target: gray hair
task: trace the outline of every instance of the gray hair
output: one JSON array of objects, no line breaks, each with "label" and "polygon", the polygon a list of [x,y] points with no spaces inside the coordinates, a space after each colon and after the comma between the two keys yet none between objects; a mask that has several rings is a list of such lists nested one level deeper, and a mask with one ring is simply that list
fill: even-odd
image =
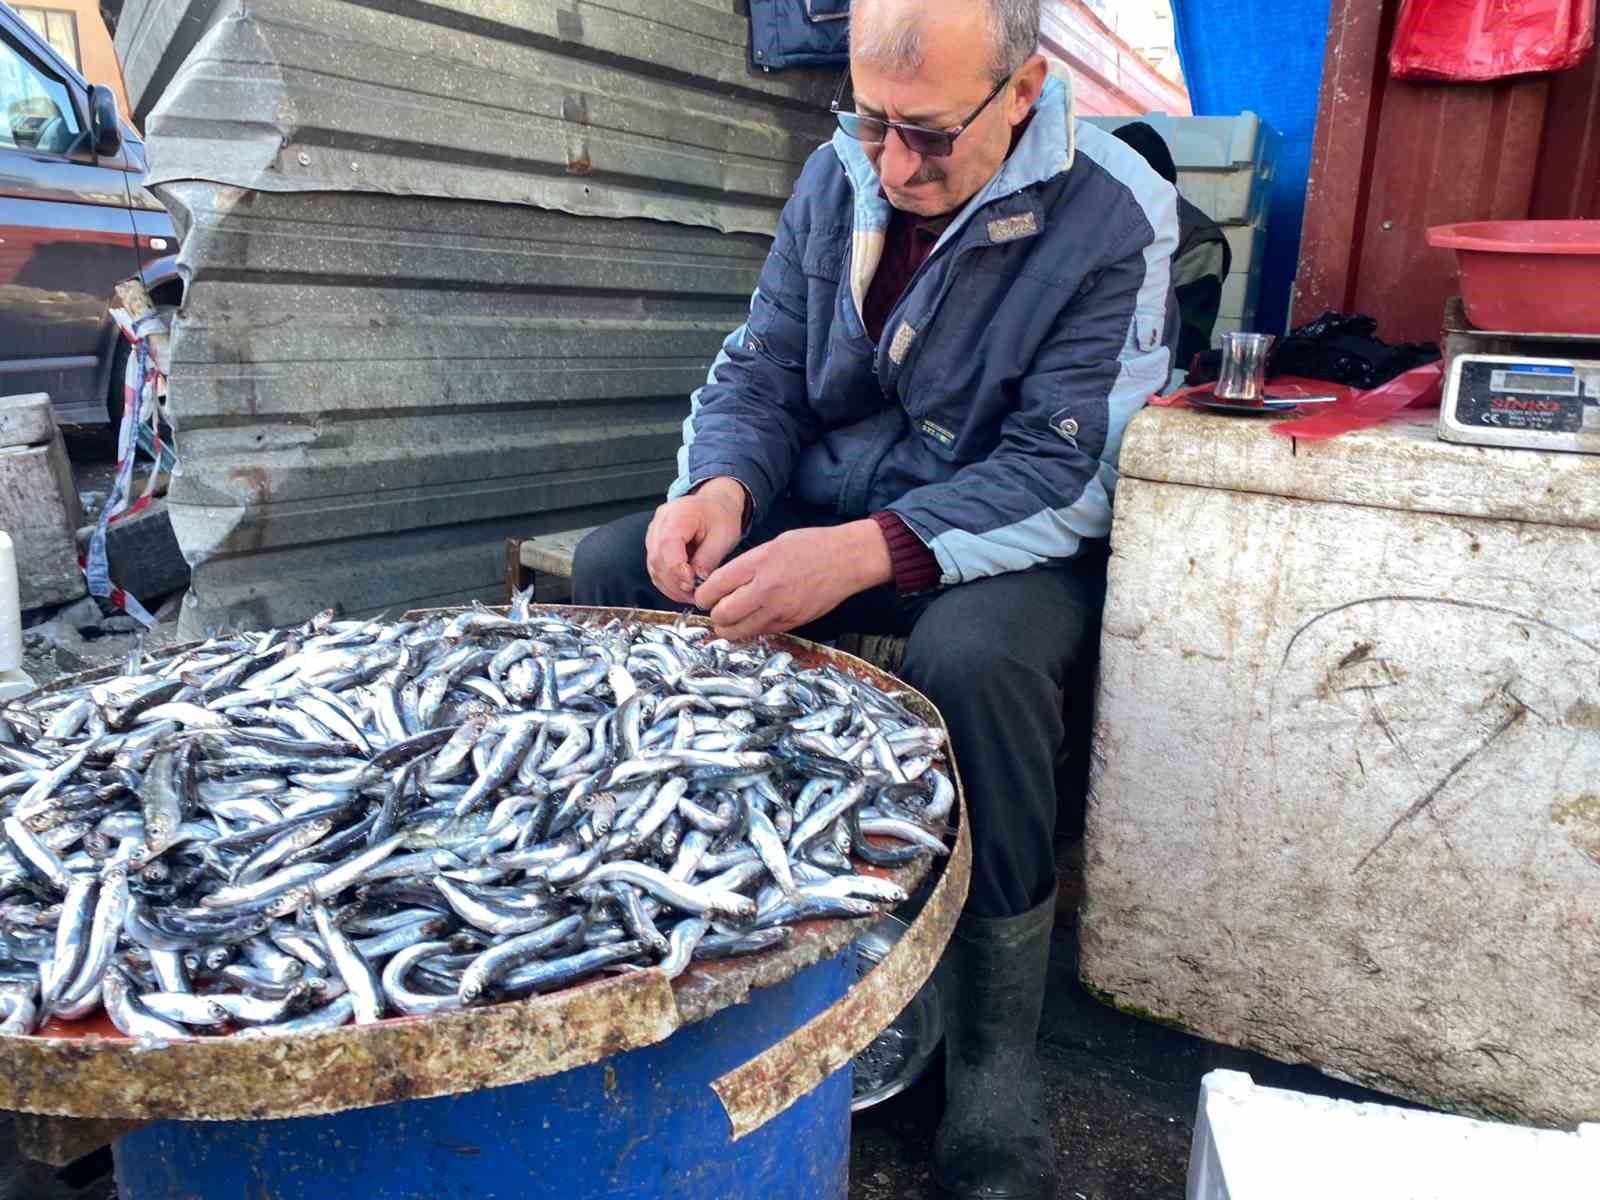
[{"label": "gray hair", "polygon": [[[997,83],[1014,72],[1036,52],[1040,40],[1041,0],[975,0],[986,9],[991,31],[991,76]],[[862,11],[874,6],[873,0],[856,0],[852,7],[851,54],[858,59],[894,70],[913,71],[920,68],[925,56],[923,19],[919,17],[890,28],[883,28],[861,16]]]}]

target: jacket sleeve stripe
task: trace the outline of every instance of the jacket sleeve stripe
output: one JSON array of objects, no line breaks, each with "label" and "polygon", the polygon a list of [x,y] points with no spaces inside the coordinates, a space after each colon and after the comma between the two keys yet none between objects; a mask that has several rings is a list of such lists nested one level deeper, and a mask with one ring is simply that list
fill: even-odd
[{"label": "jacket sleeve stripe", "polygon": [[[1123,184],[1137,204],[1146,222],[1138,266],[1142,274],[1131,304],[1095,318],[1125,322],[1115,376],[1104,396],[1106,432],[1098,463],[1086,480],[1064,462],[1055,469],[1061,473],[1063,506],[1045,506],[1009,523],[982,530],[929,519],[937,509],[932,503],[910,505],[910,512],[895,509],[928,543],[938,559],[946,586],[1008,571],[1020,570],[1075,555],[1084,541],[1109,536],[1121,441],[1127,423],[1168,380],[1171,354],[1169,329],[1170,261],[1177,244],[1176,192],[1130,148],[1093,127],[1079,126],[1077,150]],[[957,516],[961,506],[946,500],[947,512]],[[958,492],[962,484],[959,478],[947,486]]]},{"label": "jacket sleeve stripe", "polygon": [[1144,405],[1148,397],[1165,387],[1170,377],[1173,338],[1168,319],[1172,294],[1171,263],[1178,244],[1177,192],[1130,147],[1105,131],[1086,126],[1080,144],[1084,153],[1126,184],[1147,219],[1153,237],[1144,247],[1145,277],[1135,302],[1135,318],[1122,359],[1122,373],[1107,399],[1110,407],[1109,436],[1102,457],[1114,467],[1119,459],[1122,436],[1128,422]]}]

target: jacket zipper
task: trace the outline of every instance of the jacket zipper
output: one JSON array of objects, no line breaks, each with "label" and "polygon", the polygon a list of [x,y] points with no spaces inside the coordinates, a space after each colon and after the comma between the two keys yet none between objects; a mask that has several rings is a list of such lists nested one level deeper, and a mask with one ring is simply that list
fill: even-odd
[{"label": "jacket zipper", "polygon": [[[838,515],[845,516],[856,506],[857,494],[864,503],[872,479],[901,436],[903,421],[896,420],[891,423],[885,421],[885,429],[873,446],[872,453],[860,456],[854,469],[848,474],[838,502]],[[936,248],[912,276],[885,322],[884,331],[887,336],[895,328],[898,316],[913,291],[940,251]],[[909,410],[889,389],[879,368],[879,356],[886,352],[881,338],[873,351],[872,370],[886,401],[885,412],[900,412],[908,421],[911,417]],[[953,284],[956,265],[965,254],[982,243],[974,239],[949,252],[957,256],[930,311],[930,316],[938,311]],[[902,377],[922,347],[913,344],[906,362],[901,363],[897,378]]]},{"label": "jacket zipper", "polygon": [[[901,423],[897,421],[875,443],[872,455],[862,455],[853,470],[848,473],[837,504],[838,515],[847,516],[856,493],[860,491],[863,502],[873,476],[898,439]],[[943,248],[936,246],[908,282],[885,321],[883,329],[892,345],[892,333],[908,299]],[[955,267],[969,251],[986,244],[975,237],[947,253],[957,256],[929,312],[928,325],[941,308],[955,280]],[[880,356],[887,353],[881,337],[874,347],[871,363],[873,374],[885,398],[909,420],[911,416],[908,408],[889,390],[879,363]],[[903,377],[911,365],[914,356],[920,354],[921,346],[914,344],[895,378]],[[996,197],[968,217],[967,230],[991,204],[1018,193],[1013,192],[1004,197]],[[864,314],[858,313],[858,317],[864,326]]]}]

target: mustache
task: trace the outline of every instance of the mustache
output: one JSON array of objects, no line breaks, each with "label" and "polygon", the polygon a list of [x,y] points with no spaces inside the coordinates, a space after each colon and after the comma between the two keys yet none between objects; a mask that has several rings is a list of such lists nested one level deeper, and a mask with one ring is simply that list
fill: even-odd
[{"label": "mustache", "polygon": [[941,169],[929,166],[925,166],[914,174],[905,186],[912,186],[943,181],[946,177],[945,172]]}]

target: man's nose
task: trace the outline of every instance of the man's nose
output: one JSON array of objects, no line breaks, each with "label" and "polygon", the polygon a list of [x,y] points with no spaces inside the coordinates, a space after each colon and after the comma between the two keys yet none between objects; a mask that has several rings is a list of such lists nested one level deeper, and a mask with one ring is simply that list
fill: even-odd
[{"label": "man's nose", "polygon": [[881,181],[890,187],[904,187],[922,165],[922,156],[908,149],[897,130],[890,130],[885,138],[879,160],[879,170]]}]

